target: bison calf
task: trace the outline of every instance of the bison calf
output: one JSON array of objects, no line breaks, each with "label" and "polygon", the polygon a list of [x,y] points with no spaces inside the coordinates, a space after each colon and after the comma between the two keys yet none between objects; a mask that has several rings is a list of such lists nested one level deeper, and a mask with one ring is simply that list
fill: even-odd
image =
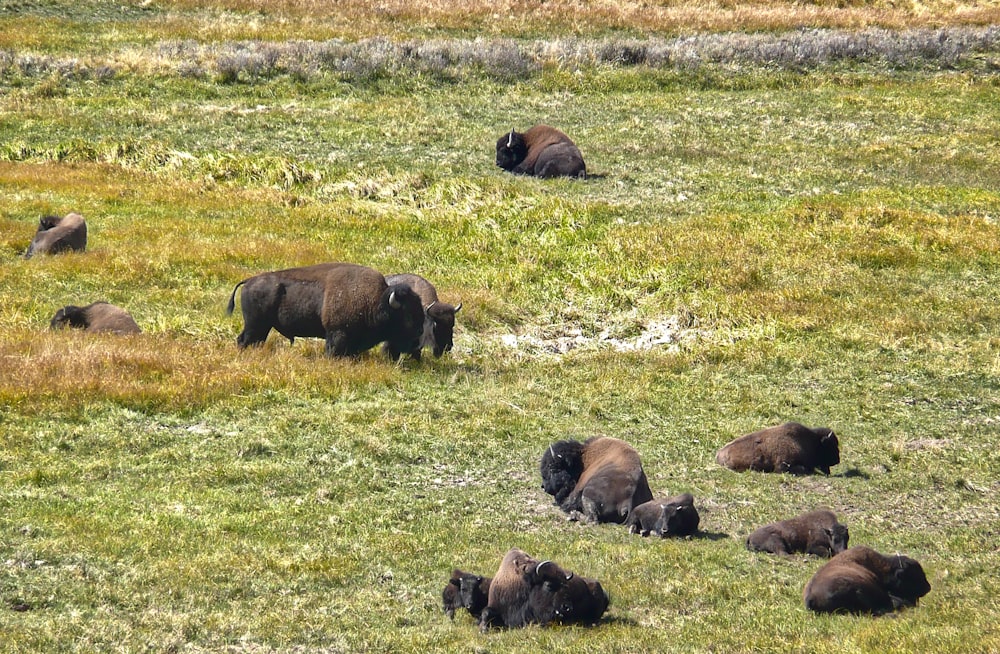
[{"label": "bison calf", "polygon": [[747,537],[746,545],[749,550],[783,554],[802,552],[828,558],[845,550],[848,546],[849,536],[848,528],[838,522],[834,513],[828,510],[814,510],[790,519],[771,523],[757,529]]},{"label": "bison calf", "polygon": [[45,216],[40,219],[39,226],[36,234],[25,252],[25,258],[29,258],[36,254],[53,254],[65,251],[85,251],[87,243],[87,228],[86,223],[82,215],[75,213],[69,213],[65,217],[51,216]]},{"label": "bison calf", "polygon": [[498,139],[496,146],[496,165],[510,172],[548,178],[560,176],[577,177],[586,177],[586,167],[580,150],[567,135],[555,128],[545,125],[536,125],[523,133],[519,133],[512,129],[510,133]]},{"label": "bison calf", "polygon": [[[453,335],[455,323],[455,316],[462,307],[461,303],[453,305],[439,301],[435,287],[427,280],[415,274],[397,274],[384,277],[388,285],[404,285],[410,288],[419,296],[424,309],[425,315],[420,347],[430,347],[435,357],[439,357],[446,351],[450,351],[453,347]],[[419,358],[419,349],[412,356]]]},{"label": "bison calf", "polygon": [[554,503],[576,520],[582,518],[586,522],[623,522],[634,507],[653,499],[637,452],[628,444],[618,439],[606,437],[594,437],[583,443],[573,440],[560,441],[550,445],[542,455],[540,466],[543,490],[554,497]]},{"label": "bison calf", "polygon": [[67,326],[91,332],[106,332],[120,334],[131,334],[140,333],[140,328],[128,312],[121,308],[103,301],[99,301],[83,307],[68,305],[58,310],[50,321],[50,329],[56,329],[63,328]]},{"label": "bison calf", "polygon": [[899,555],[885,556],[868,547],[856,546],[835,556],[817,571],[804,588],[803,596],[806,607],[814,612],[840,612],[881,614],[917,604],[918,600],[930,591],[930,585],[920,564],[910,557]]},{"label": "bison calf", "polygon": [[241,298],[244,328],[237,340],[238,348],[264,343],[272,328],[293,342],[295,337],[325,338],[327,356],[355,356],[382,342],[386,342],[389,355],[396,361],[402,353],[419,354],[420,340],[423,329],[424,311],[419,298],[413,290],[403,285],[388,286],[382,274],[371,268],[349,263],[328,263],[261,274],[239,282],[233,290],[227,309],[228,315],[234,311],[236,290],[244,286]]},{"label": "bison calf", "polygon": [[442,593],[442,608],[449,618],[453,619],[455,611],[464,607],[474,618],[479,619],[482,611],[487,606],[489,589],[491,582],[491,578],[465,572],[456,568]]},{"label": "bison calf", "polygon": [[638,533],[644,537],[652,534],[662,538],[670,536],[687,536],[697,532],[700,519],[699,515],[693,504],[694,498],[689,492],[669,498],[651,500],[633,508],[625,523],[631,533]]},{"label": "bison calf", "polygon": [[808,474],[817,469],[826,474],[830,474],[830,467],[840,462],[838,439],[832,430],[825,428],[809,428],[794,422],[786,423],[746,435],[732,441],[717,452],[716,459],[719,464],[736,471],[787,472],[795,474]]}]

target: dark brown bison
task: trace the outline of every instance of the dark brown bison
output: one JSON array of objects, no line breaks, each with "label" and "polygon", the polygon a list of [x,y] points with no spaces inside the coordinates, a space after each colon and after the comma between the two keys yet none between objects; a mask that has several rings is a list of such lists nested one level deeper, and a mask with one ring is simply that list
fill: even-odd
[{"label": "dark brown bison", "polygon": [[445,613],[453,620],[456,609],[465,608],[478,621],[482,611],[487,606],[489,589],[492,578],[465,572],[456,568],[444,589],[442,593],[442,606]]},{"label": "dark brown bison", "polygon": [[542,455],[540,466],[543,490],[554,497],[554,502],[573,519],[581,519],[585,522],[623,522],[634,507],[653,499],[637,452],[623,440],[607,437],[594,437],[583,443],[573,440],[559,441],[550,445]]},{"label": "dark brown bison", "polygon": [[462,307],[461,303],[453,305],[439,301],[435,288],[429,281],[422,277],[414,274],[396,274],[385,277],[386,281],[390,286],[400,284],[410,287],[420,297],[425,313],[423,332],[421,339],[421,347],[431,347],[435,357],[439,357],[446,351],[450,351],[453,346],[453,337],[455,322],[455,316]]},{"label": "dark brown bison", "polygon": [[610,604],[609,596],[597,580],[574,575],[561,584],[544,583],[533,588],[529,602],[539,624],[546,624],[550,622],[557,622],[565,624],[575,623],[591,625],[599,621]]},{"label": "dark brown bison", "polygon": [[551,561],[538,561],[519,549],[513,548],[507,552],[490,584],[487,605],[481,612],[480,627],[483,632],[494,627],[520,628],[530,624],[548,624],[556,613],[548,603],[567,581],[573,577],[573,573],[566,571]]},{"label": "dark brown bison", "polygon": [[764,429],[736,439],[717,451],[716,459],[719,464],[736,471],[787,472],[795,474],[808,474],[817,469],[826,474],[830,474],[830,467],[840,462],[838,438],[831,429],[823,428],[809,428],[794,422],[787,422],[781,425]]},{"label": "dark brown bison", "polygon": [[50,321],[50,329],[59,329],[67,326],[91,332],[106,332],[120,334],[129,334],[140,333],[141,330],[129,313],[120,307],[101,301],[83,307],[72,305],[68,305],[58,310]]},{"label": "dark brown bison", "polygon": [[814,510],[802,514],[794,518],[771,523],[757,529],[747,537],[746,546],[752,551],[761,551],[779,554],[788,554],[802,552],[828,558],[847,549],[849,538],[848,528],[838,522],[835,514],[828,510]]},{"label": "dark brown bison", "polygon": [[694,499],[690,492],[663,499],[654,499],[633,508],[625,523],[631,533],[638,533],[643,536],[655,535],[661,537],[691,535],[697,533],[700,517],[693,503]]},{"label": "dark brown bison", "polygon": [[566,134],[550,126],[541,124],[534,126],[522,134],[512,129],[510,133],[498,139],[496,146],[496,165],[510,172],[548,178],[562,176],[586,178],[586,167],[580,150]]},{"label": "dark brown bison", "polygon": [[45,216],[40,219],[38,230],[25,253],[25,258],[29,258],[36,254],[53,254],[65,251],[85,251],[87,243],[87,228],[86,223],[82,215],[75,213],[69,213],[65,217],[51,216]]},{"label": "dark brown bison", "polygon": [[838,554],[819,569],[804,588],[803,596],[806,607],[814,612],[836,612],[881,614],[917,604],[918,600],[930,591],[930,585],[920,564],[910,557],[899,555],[883,555],[868,547],[856,546]]},{"label": "dark brown bison", "polygon": [[396,361],[402,353],[418,354],[423,327],[424,311],[419,298],[413,290],[403,285],[388,286],[382,274],[371,268],[349,263],[327,263],[260,274],[239,282],[233,290],[227,308],[228,315],[234,311],[236,290],[244,286],[241,296],[244,328],[237,340],[239,349],[263,343],[272,328],[293,342],[295,337],[325,338],[327,356],[355,356],[382,342],[386,342],[389,355]]}]

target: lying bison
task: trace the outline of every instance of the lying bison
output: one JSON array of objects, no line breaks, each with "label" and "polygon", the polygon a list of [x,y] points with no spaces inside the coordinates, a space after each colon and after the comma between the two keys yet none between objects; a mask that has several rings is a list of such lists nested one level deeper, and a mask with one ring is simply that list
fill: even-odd
[{"label": "lying bison", "polygon": [[483,631],[496,627],[520,628],[530,624],[544,625],[554,622],[596,623],[609,605],[609,598],[598,581],[579,577],[550,561],[538,561],[517,548],[511,548],[504,557],[489,587],[488,602],[481,614],[480,627]]},{"label": "lying bison", "polygon": [[918,600],[930,591],[930,585],[920,564],[910,557],[899,555],[885,556],[868,547],[856,546],[835,556],[817,571],[804,588],[803,596],[806,607],[814,612],[836,612],[881,614],[917,604]]},{"label": "lying bison", "polygon": [[[453,335],[455,323],[455,316],[462,307],[461,303],[453,305],[439,301],[435,287],[424,278],[414,274],[398,274],[386,276],[386,281],[390,286],[400,284],[410,287],[420,298],[425,314],[423,330],[421,341],[421,347],[431,347],[435,357],[439,357],[446,351],[450,351],[453,346]],[[413,355],[419,358],[419,351]]]},{"label": "lying bison", "polygon": [[719,464],[736,471],[787,472],[795,474],[810,474],[816,469],[828,475],[831,467],[840,461],[838,439],[832,430],[825,428],[809,428],[795,422],[787,422],[781,425],[775,426],[740,437],[718,450],[716,459]]},{"label": "lying bison", "polygon": [[491,584],[492,578],[465,572],[456,568],[444,589],[442,593],[442,607],[447,616],[453,620],[456,611],[461,608],[465,608],[474,618],[479,619],[482,611],[487,606],[489,588]]},{"label": "lying bison", "polygon": [[101,301],[83,307],[72,305],[68,305],[58,310],[50,321],[50,329],[58,329],[66,327],[78,328],[91,332],[106,332],[120,334],[139,334],[141,330],[129,313],[120,307]]},{"label": "lying bison", "polygon": [[690,492],[663,499],[654,499],[633,508],[625,523],[631,533],[638,533],[642,536],[656,535],[662,538],[670,536],[685,536],[695,534],[698,529],[700,517],[693,504],[694,499]]},{"label": "lying bison", "polygon": [[541,458],[540,467],[543,491],[554,496],[554,502],[573,519],[581,519],[586,522],[624,522],[634,507],[653,499],[637,452],[630,445],[618,439],[606,437],[594,437],[583,443],[573,440],[558,441],[548,447]]},{"label": "lying bison", "polygon": [[25,253],[25,258],[29,258],[36,254],[53,254],[65,251],[85,251],[87,243],[87,228],[86,223],[82,215],[75,213],[69,213],[65,217],[51,216],[45,216],[40,219],[38,230]]},{"label": "lying bison", "polygon": [[498,139],[496,146],[496,165],[512,173],[531,175],[543,178],[563,176],[586,178],[586,167],[580,150],[567,135],[555,128],[542,124],[534,126],[522,134],[512,129],[510,133]]},{"label": "lying bison", "polygon": [[848,528],[838,522],[835,514],[828,510],[814,510],[802,514],[794,518],[771,523],[757,529],[747,537],[746,546],[750,551],[761,551],[779,554],[789,554],[800,552],[828,558],[845,550],[848,546],[849,536]]},{"label": "lying bison", "polygon": [[423,326],[424,312],[419,298],[413,290],[403,285],[388,286],[382,274],[371,268],[349,263],[327,263],[260,274],[239,282],[234,288],[227,307],[227,314],[231,314],[235,306],[235,295],[240,286],[244,286],[241,298],[244,327],[236,342],[240,349],[264,342],[272,328],[293,342],[295,337],[325,338],[327,356],[355,356],[382,342],[386,342],[389,355],[396,361],[402,353],[418,354]]}]

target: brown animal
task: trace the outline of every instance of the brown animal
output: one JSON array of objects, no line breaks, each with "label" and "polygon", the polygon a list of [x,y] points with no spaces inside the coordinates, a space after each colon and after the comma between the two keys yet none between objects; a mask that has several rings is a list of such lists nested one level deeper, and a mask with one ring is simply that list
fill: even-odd
[{"label": "brown animal", "polygon": [[36,234],[25,252],[25,258],[29,258],[36,254],[53,254],[65,251],[85,251],[87,243],[87,228],[86,223],[82,215],[75,213],[69,213],[65,217],[51,216],[45,216],[40,219],[39,226]]},{"label": "brown animal", "polygon": [[292,342],[295,337],[325,338],[327,356],[355,356],[382,342],[386,342],[388,354],[396,361],[403,352],[419,357],[420,339],[423,329],[424,311],[419,298],[413,290],[403,285],[388,286],[382,274],[372,268],[348,263],[328,263],[259,274],[239,282],[233,290],[226,312],[231,315],[235,306],[235,295],[240,286],[244,286],[241,298],[244,327],[236,342],[240,349],[265,342],[272,327]]},{"label": "brown animal", "polygon": [[828,558],[847,549],[849,538],[848,528],[838,522],[835,514],[828,510],[814,510],[802,514],[794,518],[771,523],[757,529],[747,537],[746,546],[750,551],[761,551],[779,554],[791,554],[797,552],[803,552],[821,557]]},{"label": "brown animal", "polygon": [[465,572],[457,568],[453,570],[452,575],[442,593],[442,608],[449,618],[454,619],[454,614],[457,609],[464,608],[475,618],[479,620],[482,610],[487,606],[489,589],[491,582],[491,578]]},{"label": "brown animal", "polygon": [[803,596],[806,607],[814,612],[839,612],[881,614],[917,604],[918,600],[931,590],[923,569],[917,561],[907,556],[897,555],[885,556],[868,547],[856,546],[836,555],[816,572],[804,588]]},{"label": "brown animal", "polygon": [[512,129],[510,133],[498,139],[496,146],[496,165],[510,172],[548,178],[562,176],[586,178],[586,167],[580,150],[566,134],[550,126],[540,124],[534,126],[522,134]]},{"label": "brown animal", "polygon": [[787,472],[795,474],[808,474],[817,469],[828,475],[831,467],[840,461],[838,440],[833,431],[827,428],[809,428],[794,422],[787,422],[781,425],[764,429],[738,438],[717,451],[716,459],[719,464],[736,471]]},{"label": "brown animal", "polygon": [[554,496],[554,502],[573,519],[581,519],[586,522],[624,522],[634,507],[653,499],[637,452],[623,440],[607,437],[594,437],[583,443],[573,440],[558,441],[549,446],[543,454],[540,464],[543,491]]},{"label": "brown animal", "polygon": [[493,627],[519,628],[531,624],[547,624],[555,614],[544,598],[554,596],[574,574],[564,570],[551,561],[538,561],[519,549],[513,547],[505,555],[497,572],[493,577],[489,589],[487,606],[481,611],[480,628],[484,632]]},{"label": "brown animal", "polygon": [[625,523],[631,533],[637,533],[645,537],[651,534],[664,538],[670,536],[685,536],[697,533],[700,517],[693,503],[693,497],[689,492],[664,499],[654,499],[633,508]]},{"label": "brown animal", "polygon": [[574,623],[592,625],[599,621],[610,604],[610,598],[597,580],[574,575],[553,592],[546,583],[533,589],[530,601],[533,611],[539,618],[539,623],[558,622],[565,624]]},{"label": "brown animal", "polygon": [[424,307],[425,317],[423,331],[421,338],[421,347],[431,347],[435,357],[439,357],[446,351],[450,351],[453,346],[453,337],[455,322],[455,315],[462,309],[462,304],[453,305],[439,301],[435,288],[429,281],[422,277],[414,274],[397,274],[386,276],[386,281],[390,286],[400,284],[408,286],[419,296]]},{"label": "brown animal", "polygon": [[99,301],[83,307],[68,305],[58,310],[50,321],[50,329],[59,329],[67,326],[82,329],[89,332],[107,332],[119,334],[133,334],[142,332],[139,327],[127,311],[119,307],[103,301]]}]

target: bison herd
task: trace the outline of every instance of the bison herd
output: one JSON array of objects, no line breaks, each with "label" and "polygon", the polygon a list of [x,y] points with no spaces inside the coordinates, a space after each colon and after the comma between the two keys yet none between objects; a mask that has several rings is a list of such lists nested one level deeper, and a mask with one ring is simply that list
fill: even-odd
[{"label": "bison herd", "polygon": [[[244,326],[236,341],[239,349],[264,343],[272,329],[293,342],[295,338],[323,338],[327,356],[355,356],[379,344],[392,361],[406,354],[419,361],[423,348],[430,348],[436,358],[452,349],[456,315],[463,305],[441,302],[432,283],[414,273],[385,275],[369,267],[350,263],[325,263],[258,274],[237,283],[230,296],[226,314],[233,313],[239,288]],[[563,440],[552,443],[542,454],[539,467],[543,490],[572,521],[623,524],[632,535],[691,538],[699,533],[700,517],[691,492],[655,499],[637,451],[624,440],[596,436],[585,441]],[[802,553],[829,559],[805,585],[802,598],[809,611],[880,614],[915,605],[931,589],[920,563],[904,555],[884,555],[864,545],[848,548],[849,530],[828,509],[818,509],[759,527],[745,538],[747,550],[783,555]],[[599,581],[576,574],[549,560],[538,560],[518,548],[508,550],[491,577],[454,569],[442,593],[442,608],[450,619],[464,608],[483,630],[555,623],[593,625],[601,620],[611,600]],[[716,463],[732,470],[802,474],[827,473],[840,462],[838,438],[832,430],[787,422],[737,438],[717,451]],[[512,130],[496,142],[496,165],[513,173],[543,177],[587,177],[582,153],[564,133],[545,125],[537,125],[523,133]],[[49,323],[52,329],[68,326],[88,331],[124,334],[140,333],[140,328],[125,310],[103,301],[81,306],[68,305],[58,310]],[[64,217],[44,216],[24,256],[86,250],[88,228],[82,215],[73,212]]]}]

